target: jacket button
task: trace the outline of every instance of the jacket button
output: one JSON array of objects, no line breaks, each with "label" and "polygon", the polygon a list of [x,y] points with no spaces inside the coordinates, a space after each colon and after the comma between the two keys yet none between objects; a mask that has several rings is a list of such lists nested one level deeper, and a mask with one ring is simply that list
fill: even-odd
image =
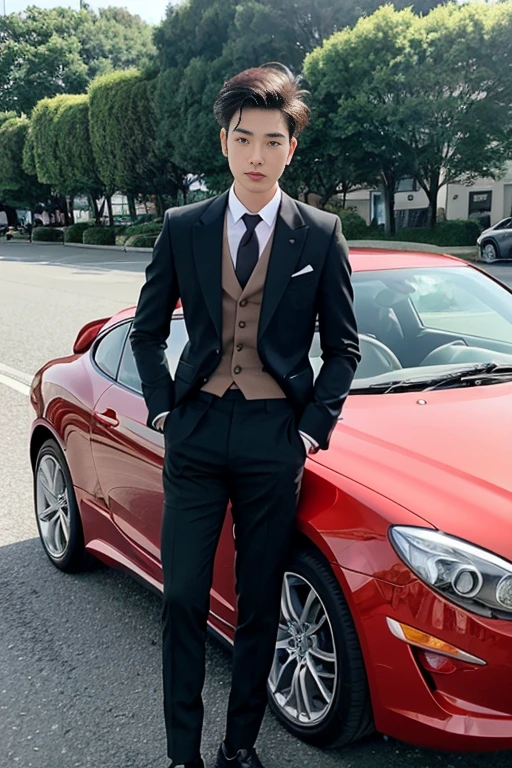
[{"label": "jacket button", "polygon": [[208,382],[208,377],[204,377],[203,380],[204,383]]},{"label": "jacket button", "polygon": [[247,306],[248,302],[248,300],[246,299],[244,299],[239,302],[240,307],[244,307]]},{"label": "jacket button", "polygon": [[220,349],[216,349],[216,354],[220,354]]},{"label": "jacket button", "polygon": [[238,343],[236,346],[236,350],[238,351],[242,351],[243,347],[243,345],[242,343]]},{"label": "jacket button", "polygon": [[241,328],[245,328],[246,324],[246,322],[244,321],[240,321],[239,323],[239,327]]},{"label": "jacket button", "polygon": [[236,366],[234,369],[234,373],[237,374],[241,373],[242,369],[240,366]]}]

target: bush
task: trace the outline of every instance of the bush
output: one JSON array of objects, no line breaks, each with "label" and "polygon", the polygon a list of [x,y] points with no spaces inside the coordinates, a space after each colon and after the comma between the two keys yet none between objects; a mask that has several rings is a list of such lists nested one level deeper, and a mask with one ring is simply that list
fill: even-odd
[{"label": "bush", "polygon": [[91,227],[83,232],[83,243],[95,245],[115,245],[116,239],[116,227]]},{"label": "bush", "polygon": [[162,223],[151,222],[137,225],[126,226],[121,233],[120,232],[116,238],[116,245],[133,245],[133,241],[137,236],[142,235],[153,236],[153,242],[160,233],[162,229]]},{"label": "bush", "polygon": [[69,243],[83,243],[83,233],[91,226],[86,222],[81,222],[67,227],[64,232],[64,242]]},{"label": "bush", "polygon": [[153,247],[158,236],[157,234],[140,234],[128,240],[125,245],[127,246],[136,247],[153,248]]},{"label": "bush", "polygon": [[369,229],[363,217],[353,210],[340,210],[339,214],[341,221],[343,234],[347,240],[366,239]]},{"label": "bush", "polygon": [[479,224],[473,220],[447,220],[449,221],[439,222],[434,229],[428,228],[405,228],[398,231],[394,237],[395,240],[425,243],[440,246],[474,246],[481,231]]},{"label": "bush", "polygon": [[50,227],[41,226],[34,229],[33,232],[32,238],[34,242],[63,242],[63,230]]}]

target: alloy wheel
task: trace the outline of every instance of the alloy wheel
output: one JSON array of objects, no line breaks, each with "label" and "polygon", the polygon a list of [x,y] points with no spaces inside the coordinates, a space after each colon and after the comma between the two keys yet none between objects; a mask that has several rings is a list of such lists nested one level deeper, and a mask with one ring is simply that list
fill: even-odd
[{"label": "alloy wheel", "polygon": [[493,243],[488,242],[484,245],[481,252],[481,257],[484,262],[490,263],[498,259],[496,247]]},{"label": "alloy wheel", "polygon": [[65,477],[59,462],[52,454],[46,454],[41,458],[36,475],[36,513],[38,517],[42,541],[49,554],[54,558],[60,558],[64,556],[68,547],[70,536],[70,516],[68,490]]},{"label": "alloy wheel", "polygon": [[303,727],[318,726],[327,716],[333,703],[337,677],[337,658],[333,631],[325,606],[314,588],[304,577],[292,572],[286,572],[284,577],[281,602],[281,614],[273,666],[268,681],[269,691],[279,709],[286,718]]}]

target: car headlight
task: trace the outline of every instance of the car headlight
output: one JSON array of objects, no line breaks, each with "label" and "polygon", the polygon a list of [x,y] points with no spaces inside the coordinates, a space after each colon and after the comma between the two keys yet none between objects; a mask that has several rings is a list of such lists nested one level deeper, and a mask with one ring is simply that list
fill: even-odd
[{"label": "car headlight", "polygon": [[438,531],[423,528],[396,526],[389,529],[390,541],[400,557],[420,579],[441,593],[444,597],[466,609],[482,616],[512,620],[512,564],[494,554],[461,540]]}]

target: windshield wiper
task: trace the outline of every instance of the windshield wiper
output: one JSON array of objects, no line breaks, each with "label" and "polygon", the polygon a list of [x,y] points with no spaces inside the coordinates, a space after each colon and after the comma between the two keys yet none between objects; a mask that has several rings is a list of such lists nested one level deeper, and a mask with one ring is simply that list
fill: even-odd
[{"label": "windshield wiper", "polygon": [[447,373],[426,379],[413,378],[390,382],[380,382],[361,389],[354,388],[354,394],[371,393],[379,393],[386,394],[391,392],[422,391],[430,391],[444,386],[448,387],[457,384],[477,386],[481,384],[490,384],[497,383],[512,377],[512,365],[505,365],[492,362],[478,364],[465,369]]}]

